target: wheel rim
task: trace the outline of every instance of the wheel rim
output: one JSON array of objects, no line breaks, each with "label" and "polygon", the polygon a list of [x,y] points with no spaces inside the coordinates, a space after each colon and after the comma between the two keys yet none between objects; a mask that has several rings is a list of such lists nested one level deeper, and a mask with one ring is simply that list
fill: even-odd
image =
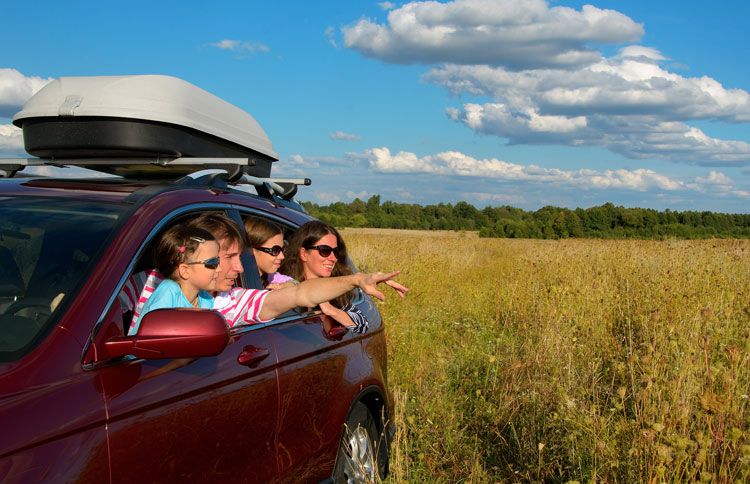
[{"label": "wheel rim", "polygon": [[346,471],[347,483],[371,483],[375,482],[375,463],[374,450],[372,445],[372,441],[366,429],[359,426],[350,434],[348,440],[348,452],[346,466]]}]

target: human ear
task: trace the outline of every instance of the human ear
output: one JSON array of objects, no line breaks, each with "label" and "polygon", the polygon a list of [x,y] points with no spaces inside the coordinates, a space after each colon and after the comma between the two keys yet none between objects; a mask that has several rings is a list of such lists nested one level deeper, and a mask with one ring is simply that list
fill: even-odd
[{"label": "human ear", "polygon": [[185,280],[189,279],[191,269],[189,265],[184,263],[182,263],[178,266],[177,271],[177,273],[180,279]]}]

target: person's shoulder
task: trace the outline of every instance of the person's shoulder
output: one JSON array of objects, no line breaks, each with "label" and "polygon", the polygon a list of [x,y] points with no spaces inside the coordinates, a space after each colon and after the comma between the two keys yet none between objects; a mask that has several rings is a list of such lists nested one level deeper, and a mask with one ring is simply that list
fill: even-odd
[{"label": "person's shoulder", "polygon": [[295,280],[291,277],[277,272],[272,274],[267,274],[266,279],[269,284],[281,284]]},{"label": "person's shoulder", "polygon": [[161,281],[155,289],[151,298],[156,297],[172,297],[178,295],[182,293],[181,289],[179,285],[176,281],[169,279],[165,279]]}]

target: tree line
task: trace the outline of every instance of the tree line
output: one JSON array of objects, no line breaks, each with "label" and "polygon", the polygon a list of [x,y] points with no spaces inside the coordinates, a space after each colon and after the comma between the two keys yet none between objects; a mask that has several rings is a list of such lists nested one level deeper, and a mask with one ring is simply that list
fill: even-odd
[{"label": "tree line", "polygon": [[365,202],[358,198],[349,203],[338,202],[323,206],[309,202],[302,202],[305,209],[312,215],[336,227],[360,227],[435,230],[478,231],[481,237],[532,238],[555,239],[576,237],[661,239],[666,238],[696,239],[705,238],[750,238],[750,214],[730,214],[705,211],[659,211],[651,209],[621,207],[610,203],[585,209],[579,208],[573,210],[549,205],[534,211],[529,211],[509,206],[477,208],[463,200],[455,204],[445,203],[424,206],[386,201],[381,203],[380,195],[373,195]]}]

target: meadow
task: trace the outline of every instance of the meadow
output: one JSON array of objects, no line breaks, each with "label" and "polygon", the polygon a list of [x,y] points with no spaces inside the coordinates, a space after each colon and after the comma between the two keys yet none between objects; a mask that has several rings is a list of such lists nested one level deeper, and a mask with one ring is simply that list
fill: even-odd
[{"label": "meadow", "polygon": [[474,233],[347,229],[341,231],[360,269],[401,268],[399,280],[413,289],[403,302],[392,296],[382,305],[389,347],[389,384],[396,401],[397,436],[391,451],[391,482],[749,482],[750,476],[750,240],[656,241],[479,239]]}]

